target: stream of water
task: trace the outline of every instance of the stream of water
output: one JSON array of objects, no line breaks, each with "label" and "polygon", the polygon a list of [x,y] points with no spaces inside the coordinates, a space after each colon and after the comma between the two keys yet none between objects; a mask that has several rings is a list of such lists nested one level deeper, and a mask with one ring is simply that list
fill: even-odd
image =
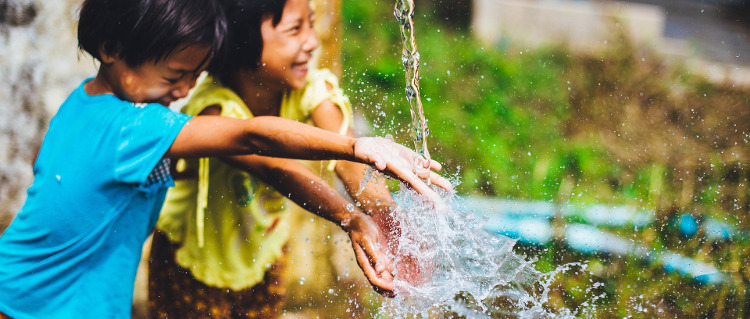
[{"label": "stream of water", "polygon": [[403,47],[402,54],[402,60],[406,73],[406,97],[410,106],[410,112],[412,120],[412,132],[415,146],[415,150],[421,154],[429,160],[430,156],[427,146],[427,137],[429,133],[424,113],[419,90],[419,61],[420,57],[417,48],[414,31],[414,0],[398,0],[395,7],[394,15],[399,23],[401,31]]}]

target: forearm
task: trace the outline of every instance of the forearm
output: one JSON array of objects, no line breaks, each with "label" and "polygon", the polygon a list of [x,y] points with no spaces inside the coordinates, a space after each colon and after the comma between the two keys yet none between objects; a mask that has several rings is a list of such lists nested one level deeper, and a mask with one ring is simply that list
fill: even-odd
[{"label": "forearm", "polygon": [[[285,178],[278,179],[276,183],[277,190],[289,198],[298,205],[315,214],[330,221],[343,228],[347,226],[354,216],[362,213],[358,209],[336,191],[322,179],[305,168],[304,172],[296,170],[290,174],[286,174]],[[299,187],[299,185],[309,185],[309,187]]]},{"label": "forearm", "polygon": [[343,136],[316,128],[297,122],[276,117],[258,117],[247,120],[240,120],[217,116],[196,116],[190,120],[180,132],[166,155],[173,157],[195,157],[228,156],[246,154],[256,154],[268,156],[316,160],[331,159],[338,159],[355,160],[354,149],[355,139],[347,136]]},{"label": "forearm", "polygon": [[260,151],[256,154],[273,157],[282,157],[315,160],[340,159],[355,160],[355,138],[343,136],[294,121],[287,120],[277,117],[257,117],[260,128],[249,127],[244,140],[249,142]]},{"label": "forearm", "polygon": [[356,214],[362,214],[356,207],[350,211],[346,207],[351,203],[338,193],[321,178],[313,173],[302,164],[295,160],[257,156],[237,156],[224,159],[234,166],[246,170],[290,199],[298,205],[317,215],[322,217],[340,226],[344,225]]},{"label": "forearm", "polygon": [[440,169],[439,163],[426,160],[410,149],[384,138],[372,137],[355,138],[326,131],[293,121],[275,117],[258,117],[247,120],[241,120],[212,115],[203,115],[192,118],[181,130],[165,156],[173,158],[232,156],[243,154],[261,154],[267,156],[316,160],[329,159],[340,159],[368,164],[407,183],[418,192],[427,196],[433,201],[439,201],[439,196],[420,179],[429,179],[444,189],[450,189],[450,182],[431,171]]},{"label": "forearm", "polygon": [[324,218],[340,226],[350,237],[357,262],[375,289],[382,293],[387,294],[393,291],[392,262],[388,255],[381,247],[389,247],[386,238],[373,219],[358,210],[320,178],[297,161],[257,156],[244,156],[229,158],[236,165],[244,166],[260,179],[273,186],[281,193],[292,199],[295,203]]},{"label": "forearm", "polygon": [[[380,214],[390,214],[395,208],[396,204],[385,182],[384,176],[378,172],[372,172],[372,176],[368,177],[368,173],[369,167],[360,163],[345,161],[337,161],[336,172],[346,188],[351,197],[360,205],[363,211],[369,215],[374,216]],[[364,187],[364,190],[359,188]]]}]

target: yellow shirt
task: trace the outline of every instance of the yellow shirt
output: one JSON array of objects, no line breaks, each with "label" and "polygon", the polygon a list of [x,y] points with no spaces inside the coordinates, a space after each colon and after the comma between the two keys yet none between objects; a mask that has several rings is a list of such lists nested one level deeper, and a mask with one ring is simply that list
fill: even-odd
[{"label": "yellow shirt", "polygon": [[[198,171],[198,179],[178,180],[175,187],[169,190],[157,227],[168,235],[171,241],[180,244],[176,254],[176,261],[182,267],[190,270],[195,278],[211,286],[240,290],[251,287],[261,281],[267,268],[282,254],[282,249],[290,237],[290,225],[287,199],[267,185],[245,172],[216,159],[201,158],[184,161],[185,169]],[[281,117],[311,124],[311,112],[325,100],[330,100],[342,110],[345,120],[339,133],[346,134],[351,118],[351,104],[338,86],[338,80],[329,70],[310,70],[305,88],[289,92],[283,96],[280,112]],[[181,111],[190,115],[197,115],[210,105],[221,105],[221,116],[243,119],[254,117],[239,96],[210,77],[205,77]]]}]

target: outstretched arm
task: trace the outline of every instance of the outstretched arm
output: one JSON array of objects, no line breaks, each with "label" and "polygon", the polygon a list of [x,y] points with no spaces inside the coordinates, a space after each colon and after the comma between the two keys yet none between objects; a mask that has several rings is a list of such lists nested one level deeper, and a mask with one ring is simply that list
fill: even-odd
[{"label": "outstretched arm", "polygon": [[364,160],[356,158],[354,150],[356,140],[351,138],[345,138],[293,121],[271,116],[257,117],[246,120],[217,116],[202,115],[191,118],[179,133],[168,152],[166,156],[183,158],[198,157],[207,157],[252,154],[280,157],[317,160],[338,158],[357,161]]},{"label": "outstretched arm", "polygon": [[434,161],[428,161],[409,149],[384,138],[372,137],[355,138],[340,135],[293,121],[276,117],[257,117],[246,120],[241,120],[217,116],[196,116],[189,121],[180,132],[167,153],[167,157],[205,157],[247,154],[315,160],[332,159],[342,159],[369,164],[386,173],[407,183],[420,193],[434,200],[440,199],[421,179],[430,179],[440,183],[445,180],[431,170],[440,170],[440,164]]},{"label": "outstretched arm", "polygon": [[358,264],[369,281],[376,291],[387,296],[392,295],[394,287],[392,274],[393,265],[386,249],[386,239],[372,218],[368,216],[352,205],[344,198],[319,177],[310,171],[302,164],[295,160],[252,155],[225,157],[225,161],[236,167],[249,170],[252,175],[259,178],[302,207],[340,226],[350,237]]}]

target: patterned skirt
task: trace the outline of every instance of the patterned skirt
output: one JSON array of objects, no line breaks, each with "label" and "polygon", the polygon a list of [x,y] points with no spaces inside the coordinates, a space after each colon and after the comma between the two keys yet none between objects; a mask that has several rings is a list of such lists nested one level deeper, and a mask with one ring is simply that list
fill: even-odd
[{"label": "patterned skirt", "polygon": [[265,274],[263,281],[252,287],[240,291],[209,286],[194,278],[188,270],[181,267],[175,261],[176,245],[170,242],[164,233],[156,231],[153,237],[149,261],[149,282],[148,286],[149,302],[149,312],[152,319],[163,318],[277,318],[280,314],[283,307],[286,293],[284,284],[282,280],[283,269],[286,263],[287,253],[283,254]]}]

